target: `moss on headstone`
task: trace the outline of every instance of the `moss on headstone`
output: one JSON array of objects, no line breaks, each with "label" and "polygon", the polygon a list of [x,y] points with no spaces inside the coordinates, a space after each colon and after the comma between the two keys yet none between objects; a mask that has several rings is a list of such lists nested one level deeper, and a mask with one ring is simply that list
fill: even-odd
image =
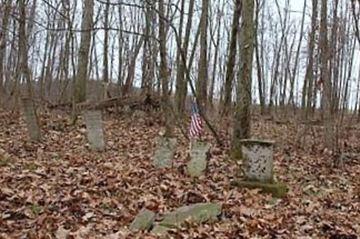
[{"label": "moss on headstone", "polygon": [[132,231],[145,230],[149,230],[152,226],[154,222],[155,218],[155,213],[149,210],[145,209],[142,209],[133,221],[130,226],[130,230]]},{"label": "moss on headstone", "polygon": [[39,124],[39,120],[37,114],[33,100],[28,98],[23,98],[22,101],[23,108],[23,112],[25,119],[30,140],[33,141],[40,141],[41,139],[41,133]]},{"label": "moss on headstone", "polygon": [[158,142],[157,148],[153,157],[153,162],[154,166],[158,168],[162,168],[171,167],[174,154],[176,149],[177,141],[175,138],[159,137]]},{"label": "moss on headstone", "polygon": [[236,180],[231,182],[231,185],[243,188],[247,188],[252,189],[258,188],[261,189],[261,192],[273,194],[271,195],[278,198],[281,198],[285,196],[288,190],[286,184],[278,182],[272,183],[265,183],[253,181],[248,181]]},{"label": "moss on headstone", "polygon": [[181,207],[172,212],[165,214],[163,220],[158,223],[151,232],[158,235],[166,234],[166,231],[172,229],[180,227],[186,220],[193,223],[203,223],[209,221],[213,221],[217,220],[217,218],[221,213],[221,206],[217,204],[213,203],[199,203],[195,204]]},{"label": "moss on headstone", "polygon": [[165,236],[169,233],[167,232],[173,228],[169,227],[168,227],[157,224],[158,225],[155,225],[151,232],[156,235],[159,236]]},{"label": "moss on headstone", "polygon": [[102,114],[100,110],[96,110],[92,111],[88,111],[84,112],[84,118],[87,130],[87,137],[90,144],[91,149],[97,151],[103,151],[105,148],[103,129]]},{"label": "moss on headstone", "polygon": [[210,144],[205,142],[194,142],[191,149],[190,154],[190,160],[187,164],[187,170],[191,177],[198,177],[202,175],[206,169],[207,163],[207,159],[208,153],[210,149]]}]

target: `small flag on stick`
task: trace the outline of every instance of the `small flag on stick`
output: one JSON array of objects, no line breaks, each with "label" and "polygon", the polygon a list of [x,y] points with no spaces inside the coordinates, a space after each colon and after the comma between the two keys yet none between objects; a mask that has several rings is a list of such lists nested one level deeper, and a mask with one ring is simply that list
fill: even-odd
[{"label": "small flag on stick", "polygon": [[190,138],[196,138],[200,137],[203,131],[203,124],[202,120],[200,116],[198,107],[195,101],[193,101],[191,107],[191,121],[190,125],[189,134]]}]

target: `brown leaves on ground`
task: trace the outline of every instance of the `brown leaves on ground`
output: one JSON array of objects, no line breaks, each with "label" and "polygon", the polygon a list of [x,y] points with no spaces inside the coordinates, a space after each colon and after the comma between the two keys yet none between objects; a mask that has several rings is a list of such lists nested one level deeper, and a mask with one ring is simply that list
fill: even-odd
[{"label": "brown leaves on ground", "polygon": [[[41,143],[32,143],[28,141],[24,121],[19,115],[1,111],[0,116],[0,238],[157,238],[149,233],[130,233],[127,228],[138,212],[145,207],[158,213],[158,220],[163,213],[186,204],[209,201],[220,203],[224,209],[219,222],[197,225],[186,225],[178,230],[169,233],[176,238],[356,238],[360,233],[360,179],[359,159],[349,159],[342,168],[334,168],[331,163],[333,159],[323,151],[321,144],[322,139],[320,126],[314,126],[301,147],[296,143],[299,128],[289,124],[276,124],[269,121],[255,121],[252,126],[256,137],[276,140],[275,165],[276,177],[289,185],[290,191],[284,199],[275,199],[268,195],[261,194],[256,190],[239,189],[230,187],[230,181],[240,175],[237,165],[227,157],[228,145],[223,148],[213,147],[206,175],[196,180],[191,179],[186,175],[187,145],[186,140],[178,133],[180,142],[172,169],[159,170],[154,168],[151,161],[161,123],[156,118],[148,115],[146,119],[106,116],[104,122],[107,145],[105,153],[90,152],[86,138],[85,127],[81,121],[72,127],[65,116],[52,114],[41,114],[42,120],[43,139]],[[353,128],[342,133],[341,143],[352,153],[360,153],[360,129]],[[213,139],[208,135],[209,140],[214,143]]]}]

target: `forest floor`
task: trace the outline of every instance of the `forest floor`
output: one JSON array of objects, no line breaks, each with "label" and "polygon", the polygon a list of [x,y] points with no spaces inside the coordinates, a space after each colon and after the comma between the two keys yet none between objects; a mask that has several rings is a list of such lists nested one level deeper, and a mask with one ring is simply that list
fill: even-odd
[{"label": "forest floor", "polygon": [[0,238],[157,238],[148,232],[130,233],[127,228],[139,211],[145,207],[157,213],[159,218],[165,212],[187,204],[198,202],[216,202],[222,204],[222,215],[218,222],[199,225],[188,224],[170,234],[176,238],[356,238],[360,233],[360,124],[340,131],[340,143],[342,151],[356,156],[345,159],[341,167],[334,167],[332,155],[323,148],[322,126],[297,125],[293,122],[281,123],[263,119],[254,119],[252,126],[254,137],[275,140],[275,166],[276,178],[289,186],[290,190],[284,198],[277,199],[256,190],[241,189],[230,186],[232,180],[240,177],[239,166],[227,156],[229,148],[229,140],[225,130],[220,132],[226,146],[218,147],[209,133],[206,137],[213,144],[206,175],[195,180],[186,175],[187,140],[178,132],[179,145],[175,156],[173,168],[167,169],[155,169],[151,160],[162,120],[155,114],[144,117],[130,116],[117,117],[108,115],[104,117],[106,152],[92,152],[87,144],[85,127],[81,119],[74,127],[69,124],[70,120],[63,114],[54,112],[41,115],[42,143],[28,142],[27,132],[23,118],[18,114],[0,111]]}]

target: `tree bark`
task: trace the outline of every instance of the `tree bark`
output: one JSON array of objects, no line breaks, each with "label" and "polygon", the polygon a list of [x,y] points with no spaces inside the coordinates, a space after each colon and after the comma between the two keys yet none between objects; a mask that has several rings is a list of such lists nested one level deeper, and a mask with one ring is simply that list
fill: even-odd
[{"label": "tree bark", "polygon": [[311,106],[313,95],[314,70],[314,59],[315,39],[317,26],[318,8],[318,0],[312,0],[312,9],[311,24],[311,28],[309,36],[308,59],[305,76],[303,88],[302,93],[302,106],[304,110],[305,108],[305,118],[307,118],[311,108]]},{"label": "tree bark", "polygon": [[243,0],[242,19],[242,25],[240,37],[240,66],[238,78],[237,97],[237,104],[235,110],[234,124],[233,147],[235,153],[234,157],[238,160],[241,155],[242,154],[238,155],[241,149],[240,140],[242,139],[249,138],[251,133],[250,127],[251,113],[251,88],[253,59],[254,45],[255,36],[254,35],[254,0]]},{"label": "tree bark", "polygon": [[325,131],[324,136],[325,146],[330,150],[335,150],[334,145],[334,121],[331,108],[332,102],[332,87],[331,80],[329,74],[329,56],[328,37],[328,33],[327,26],[328,28],[327,19],[327,0],[321,0],[321,10],[320,33],[320,55],[321,79],[324,84],[324,92],[323,97],[324,97],[323,101],[324,105],[324,123]]},{"label": "tree bark", "polygon": [[234,69],[236,57],[237,47],[236,47],[238,31],[239,31],[239,21],[241,14],[242,5],[242,1],[240,0],[236,0],[234,13],[233,15],[231,32],[229,50],[228,56],[228,60],[226,68],[225,88],[224,95],[224,106],[222,115],[227,115],[229,112],[231,106],[232,96],[232,88],[234,76]]},{"label": "tree bark", "polygon": [[110,4],[110,0],[106,0],[104,12],[104,35],[103,64],[103,86],[104,84],[103,91],[103,98],[107,99],[108,93],[109,73],[109,65],[108,61],[109,51],[109,28],[108,30],[109,24],[109,18]]},{"label": "tree bark", "polygon": [[81,30],[82,28],[79,53],[79,57],[78,61],[77,70],[75,81],[74,98],[75,103],[78,103],[86,101],[86,92],[88,72],[89,57],[91,41],[91,32],[93,24],[94,3],[93,0],[84,0],[83,5],[83,10],[82,23]]},{"label": "tree bark", "polygon": [[4,12],[2,19],[1,18],[2,22],[0,32],[0,105],[2,105],[2,101],[3,97],[6,93],[5,86],[4,87],[5,79],[5,74],[4,69],[6,53],[7,49],[6,50],[7,34],[7,30],[6,30],[9,24],[9,20],[11,11],[11,0],[6,0],[4,3],[2,11]]},{"label": "tree bark", "polygon": [[19,58],[19,64],[20,68],[19,77],[19,82],[21,83],[25,83],[27,87],[27,91],[23,93],[23,97],[32,99],[33,96],[31,82],[31,77],[28,65],[28,57],[27,40],[28,38],[26,30],[26,11],[27,7],[26,4],[26,0],[19,0],[18,5],[19,3]]},{"label": "tree bark", "polygon": [[207,51],[208,45],[207,34],[208,24],[209,4],[209,0],[202,0],[202,11],[200,23],[200,54],[197,84],[197,96],[202,108],[206,111],[207,96],[208,76],[208,66]]},{"label": "tree bark", "polygon": [[166,30],[164,10],[164,0],[159,0],[158,5],[159,3],[159,33],[160,55],[160,75],[162,87],[162,104],[164,112],[165,118],[165,136],[169,137],[173,134],[170,119],[171,112],[169,93],[169,73],[167,60],[166,37]]}]

